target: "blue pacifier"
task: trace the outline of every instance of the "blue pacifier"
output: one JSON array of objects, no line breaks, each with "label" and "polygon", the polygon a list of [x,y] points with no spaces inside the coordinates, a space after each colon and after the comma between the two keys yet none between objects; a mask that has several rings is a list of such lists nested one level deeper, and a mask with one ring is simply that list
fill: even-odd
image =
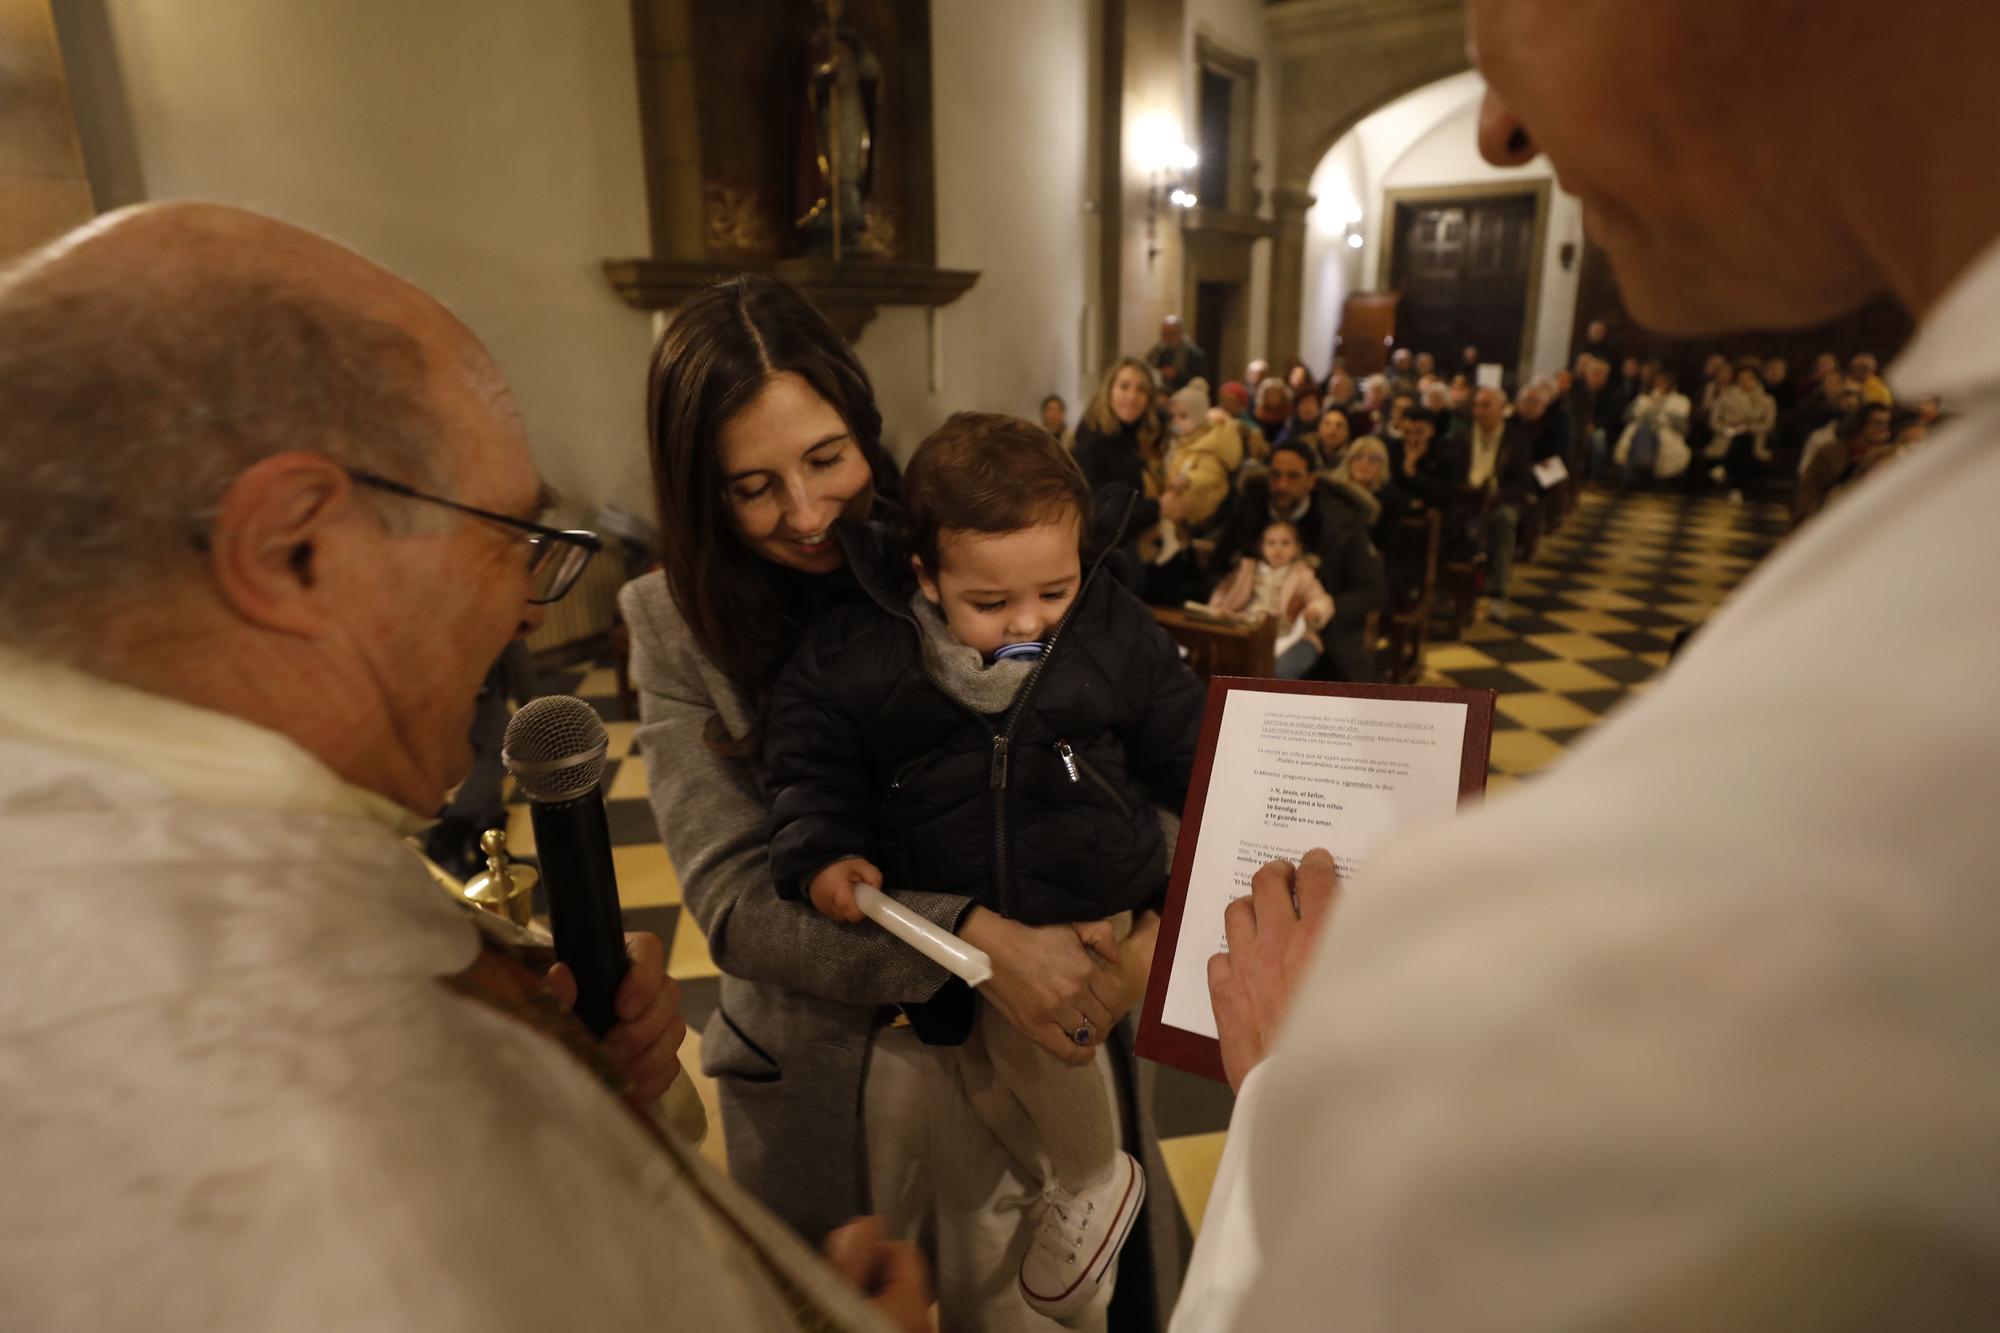
[{"label": "blue pacifier", "polygon": [[1004,645],[995,651],[993,658],[995,662],[1020,660],[1025,661],[1037,660],[1043,656],[1046,645],[1038,641],[1031,641]]}]

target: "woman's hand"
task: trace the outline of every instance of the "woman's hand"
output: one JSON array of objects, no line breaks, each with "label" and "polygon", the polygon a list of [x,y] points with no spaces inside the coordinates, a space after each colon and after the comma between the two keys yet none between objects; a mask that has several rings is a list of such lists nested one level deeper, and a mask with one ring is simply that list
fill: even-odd
[{"label": "woman's hand", "polygon": [[1127,938],[1120,942],[1110,920],[1075,923],[1072,928],[1090,952],[1118,977],[1120,992],[1113,1013],[1114,1024],[1142,1002],[1150,977],[1160,923],[1158,913],[1146,911],[1134,914]]},{"label": "woman's hand", "polygon": [[[1086,947],[1076,930],[1068,925],[1028,927],[976,906],[960,924],[960,937],[989,954],[995,974],[979,991],[1013,1026],[1063,1062],[1084,1065],[1094,1057],[1096,1047],[1127,1008],[1124,998],[1126,983],[1121,972],[1101,963]],[[1078,1044],[1072,1035],[1083,1026],[1091,1031],[1088,1043]]]}]

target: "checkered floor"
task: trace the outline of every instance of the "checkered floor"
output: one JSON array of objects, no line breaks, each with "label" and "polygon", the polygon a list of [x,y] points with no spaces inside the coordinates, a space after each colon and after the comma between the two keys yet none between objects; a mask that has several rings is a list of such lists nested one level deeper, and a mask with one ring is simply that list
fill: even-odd
[{"label": "checkered floor", "polygon": [[[1480,620],[1458,642],[1432,643],[1425,682],[1489,688],[1499,692],[1489,792],[1498,792],[1556,761],[1567,746],[1626,699],[1653,686],[1677,634],[1704,621],[1785,530],[1781,507],[1651,494],[1624,496],[1588,491],[1557,533],[1542,537],[1534,562],[1517,565],[1510,601],[1519,614]],[[683,1058],[710,1112],[711,1132],[705,1150],[721,1161],[722,1138],[711,1085],[699,1075],[699,1030],[715,1006],[716,972],[698,927],[680,908],[680,884],[661,844],[646,796],[645,757],[631,752],[635,721],[621,708],[610,668],[596,667],[546,677],[545,691],[578,694],[600,710],[612,739],[606,789],[608,816],[628,929],[653,931],[670,944],[669,972],[680,980],[691,1034]],[[1190,1227],[1198,1226],[1220,1154],[1232,1098],[1223,1086],[1164,1068],[1149,1068],[1152,1104],[1176,1195]],[[525,853],[534,847],[525,807],[511,807],[510,842]]]},{"label": "checkered floor", "polygon": [[1461,642],[1432,643],[1425,681],[1498,691],[1489,791],[1496,792],[1555,761],[1567,746],[1630,696],[1652,687],[1678,634],[1701,624],[1785,532],[1784,507],[1648,493],[1620,497],[1605,491],[1587,491],[1557,533],[1541,538],[1533,564],[1517,564],[1508,600],[1519,613],[1489,618],[1469,626]]}]

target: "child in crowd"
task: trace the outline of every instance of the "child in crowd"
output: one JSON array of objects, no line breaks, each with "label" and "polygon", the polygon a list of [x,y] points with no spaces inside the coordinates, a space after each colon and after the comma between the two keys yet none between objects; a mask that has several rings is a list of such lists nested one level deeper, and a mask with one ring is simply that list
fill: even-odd
[{"label": "child in crowd", "polygon": [[1059,395],[1052,393],[1045,396],[1041,404],[1040,411],[1043,428],[1059,441],[1064,441],[1067,433],[1066,406],[1064,399]]},{"label": "child in crowd", "polygon": [[[1197,748],[1205,692],[1146,608],[1085,551],[1093,498],[1077,464],[1044,430],[1011,417],[961,412],[918,447],[903,481],[912,552],[905,561],[881,554],[868,529],[838,528],[853,573],[872,599],[829,611],[810,631],[776,685],[765,754],[773,803],[771,862],[776,888],[839,920],[859,921],[856,884],[960,894],[1026,925],[1074,923],[1088,946],[1114,964],[1132,913],[1162,902],[1168,854],[1155,801],[1180,809]],[[1146,1191],[1138,1161],[1118,1148],[1117,1116],[1100,1068],[1061,1062],[986,1003],[955,1033],[934,1013],[910,1015],[925,1041],[964,1040],[968,1087],[980,1116],[1044,1191],[1017,1279],[1027,1304],[1050,1318],[1075,1319],[1096,1307]],[[1069,1038],[1086,1047],[1101,1037],[1080,1013]]]},{"label": "child in crowd", "polygon": [[1209,406],[1207,382],[1198,377],[1169,397],[1168,423],[1172,441],[1164,467],[1166,489],[1183,493],[1182,522],[1197,535],[1209,528],[1231,494],[1233,477],[1245,458],[1247,431],[1220,409]]},{"label": "child in crowd", "polygon": [[1209,604],[1214,610],[1253,622],[1276,617],[1281,628],[1275,645],[1277,677],[1300,680],[1323,653],[1319,632],[1332,620],[1336,605],[1319,580],[1304,552],[1297,526],[1287,520],[1270,522],[1261,535],[1260,557],[1243,556],[1234,572],[1217,586]]}]

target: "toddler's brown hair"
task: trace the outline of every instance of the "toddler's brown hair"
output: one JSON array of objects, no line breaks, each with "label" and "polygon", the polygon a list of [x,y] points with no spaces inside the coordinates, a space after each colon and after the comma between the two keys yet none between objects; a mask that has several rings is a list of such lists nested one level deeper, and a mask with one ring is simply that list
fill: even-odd
[{"label": "toddler's brown hair", "polygon": [[932,577],[938,572],[940,535],[949,529],[993,534],[1015,531],[1076,514],[1080,536],[1090,529],[1094,504],[1089,486],[1074,458],[1041,426],[1004,414],[961,412],[952,416],[921,443],[907,467],[903,482],[903,499],[914,552]]}]

